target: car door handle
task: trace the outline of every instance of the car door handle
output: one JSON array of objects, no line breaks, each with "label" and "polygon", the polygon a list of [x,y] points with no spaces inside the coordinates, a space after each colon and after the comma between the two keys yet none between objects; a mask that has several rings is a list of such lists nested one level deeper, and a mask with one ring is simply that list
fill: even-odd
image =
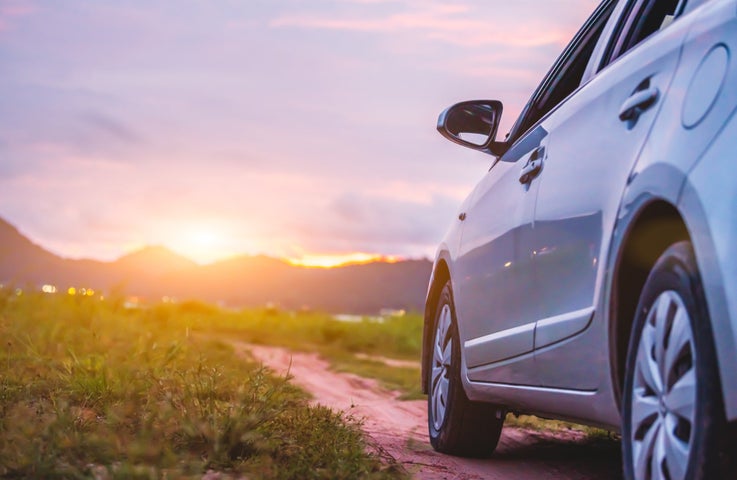
[{"label": "car door handle", "polygon": [[634,121],[646,110],[655,104],[659,95],[659,90],[655,87],[650,87],[634,92],[622,105],[619,112],[619,119],[622,121]]},{"label": "car door handle", "polygon": [[530,183],[532,179],[538,175],[542,168],[542,159],[538,158],[527,163],[523,168],[520,174],[519,181],[521,184],[525,184]]},{"label": "car door handle", "polygon": [[542,168],[545,154],[545,146],[538,146],[531,154],[527,162],[520,173],[519,180],[520,184],[528,184],[539,174]]}]

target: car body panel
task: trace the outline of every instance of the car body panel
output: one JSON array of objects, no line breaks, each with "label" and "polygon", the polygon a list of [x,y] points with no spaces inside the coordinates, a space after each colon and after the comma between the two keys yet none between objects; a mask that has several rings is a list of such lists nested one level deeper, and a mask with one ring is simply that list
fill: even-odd
[{"label": "car body panel", "polygon": [[609,378],[602,377],[602,381],[610,384],[615,400],[618,405],[622,398],[619,389],[620,372],[616,363],[617,341],[627,342],[629,338],[619,340],[616,335],[617,325],[621,320],[612,313],[616,304],[614,297],[616,278],[619,274],[618,269],[623,260],[624,250],[631,237],[640,217],[654,204],[676,205],[686,177],[685,172],[663,162],[654,164],[638,174],[631,177],[625,189],[612,235],[607,259],[598,312],[605,317],[602,334],[606,340],[600,340],[599,346],[606,350]]},{"label": "car body panel", "polygon": [[[540,308],[550,316],[558,316],[593,307],[599,295],[606,255],[622,196],[622,186],[626,184],[668,92],[680,58],[681,46],[691,26],[690,22],[678,21],[625,54],[580,89],[552,113],[548,122],[551,138],[543,171],[540,175],[534,227],[536,288],[539,292]],[[598,367],[592,363],[603,361],[600,343],[582,341],[578,348],[550,349],[537,354],[540,379],[544,386],[578,389],[593,389],[599,386]],[[644,89],[659,93],[652,105],[634,120],[623,121],[620,117],[621,106]],[[570,375],[569,368],[575,364],[578,375]],[[596,328],[603,329],[602,322],[597,321]],[[580,368],[579,361],[589,368]]]},{"label": "car body panel", "polygon": [[535,349],[540,349],[559,342],[575,335],[587,328],[593,319],[594,308],[590,307],[537,321],[535,327]]},{"label": "car body panel", "polygon": [[737,136],[737,113],[733,113],[730,120],[709,149],[689,174],[678,206],[684,211],[690,229],[709,309],[720,371],[726,415],[728,420],[737,420],[737,376],[734,371],[737,366],[737,288],[737,256],[734,249],[737,244],[737,216],[734,209],[737,204],[737,184],[735,180],[735,140]]},{"label": "car body panel", "polygon": [[[673,86],[664,100],[661,114],[663,121],[659,123],[652,138],[647,142],[634,174],[646,168],[653,162],[667,162],[684,171],[689,171],[705,150],[713,141],[737,106],[737,74],[737,61],[733,58],[737,51],[737,16],[734,1],[724,2],[708,2],[680,21],[690,23],[690,31],[684,44],[681,63],[673,81]],[[704,91],[704,84],[697,79],[704,74],[699,67],[715,48],[726,49],[727,62],[717,91]],[[709,107],[697,123],[693,121],[684,126],[684,116],[692,103],[701,103]]]},{"label": "car body panel", "polygon": [[613,400],[613,394],[607,384],[596,390],[571,390],[511,384],[467,381],[464,385],[469,399],[509,406],[510,410],[538,415],[547,418],[558,418],[575,422],[599,426],[615,431],[619,430],[620,413],[617,405]]},{"label": "car body panel", "polygon": [[[534,339],[534,323],[531,328],[525,326],[538,318],[538,306],[532,292],[526,293],[527,288],[533,281],[532,261],[528,246],[532,240],[532,224],[535,190],[519,182],[521,164],[546,143],[547,137],[533,132],[528,136],[534,140],[523,139],[517,144],[523,147],[509,152],[488,172],[475,189],[472,200],[468,205],[468,214],[462,226],[462,239],[455,264],[455,298],[460,338],[464,348],[464,359],[468,370],[532,352]],[[467,372],[471,378],[489,381],[510,381],[506,376],[496,378],[492,368]],[[536,380],[533,370],[528,377],[517,380],[534,384]]]}]

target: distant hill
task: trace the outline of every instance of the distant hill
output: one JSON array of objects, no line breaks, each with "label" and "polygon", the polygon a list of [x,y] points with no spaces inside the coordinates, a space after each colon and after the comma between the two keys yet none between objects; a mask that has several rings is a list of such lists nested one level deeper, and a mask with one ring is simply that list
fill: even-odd
[{"label": "distant hill", "polygon": [[33,243],[13,226],[0,218],[0,283],[37,288],[44,284],[53,284],[63,291],[72,286],[90,288],[105,292],[118,291],[154,302],[165,296],[180,299],[196,299],[237,307],[252,307],[274,304],[286,309],[308,308],[335,313],[375,314],[384,308],[422,311],[432,262],[426,260],[410,260],[394,263],[378,262],[325,269],[294,266],[279,259],[263,256],[242,256],[202,266],[161,246],[148,247],[111,262],[64,259]]},{"label": "distant hill", "polygon": [[137,251],[122,257],[115,262],[117,268],[135,271],[148,269],[152,265],[156,265],[159,270],[163,272],[181,271],[193,268],[198,265],[187,258],[177,254],[162,246],[149,246]]}]

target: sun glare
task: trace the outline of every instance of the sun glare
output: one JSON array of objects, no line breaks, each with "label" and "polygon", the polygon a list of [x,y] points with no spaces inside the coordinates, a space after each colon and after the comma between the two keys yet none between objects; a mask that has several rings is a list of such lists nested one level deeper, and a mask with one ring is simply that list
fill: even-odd
[{"label": "sun glare", "polygon": [[305,251],[299,244],[291,244],[287,249],[281,246],[278,238],[265,238],[246,229],[230,224],[222,219],[204,219],[200,221],[187,219],[161,222],[156,225],[153,240],[147,243],[164,245],[174,252],[201,265],[210,264],[240,256],[264,255],[280,259],[294,266],[314,268],[327,268],[376,262],[394,263],[404,260],[404,257],[363,252],[333,253],[321,253]]},{"label": "sun glare", "polygon": [[388,256],[377,254],[372,254],[361,252],[355,252],[346,254],[306,254],[296,257],[285,259],[291,264],[297,266],[320,268],[329,268],[354,264],[364,264],[374,262],[396,263],[402,259],[395,256]]},{"label": "sun glare", "polygon": [[232,248],[229,236],[220,228],[210,225],[193,225],[177,229],[173,239],[169,243],[172,249],[181,254],[201,264],[205,264],[226,258],[235,254]]}]

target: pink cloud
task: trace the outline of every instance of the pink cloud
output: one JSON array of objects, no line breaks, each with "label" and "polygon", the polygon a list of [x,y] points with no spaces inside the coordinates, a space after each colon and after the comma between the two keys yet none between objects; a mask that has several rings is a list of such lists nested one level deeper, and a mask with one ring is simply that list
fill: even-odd
[{"label": "pink cloud", "polygon": [[424,31],[428,38],[466,47],[476,47],[493,44],[510,44],[520,47],[533,47],[549,44],[564,44],[570,39],[570,30],[564,26],[552,26],[538,15],[535,19],[528,19],[524,22],[512,21],[502,18],[476,14],[470,6],[421,3],[409,3],[411,11],[389,14],[382,17],[368,18],[359,15],[338,17],[308,13],[283,16],[270,22],[270,27],[289,27],[383,33],[401,33],[409,30]]},{"label": "pink cloud", "polygon": [[14,18],[30,15],[38,10],[36,6],[29,0],[4,0],[0,5],[0,32],[9,30],[11,23]]}]

